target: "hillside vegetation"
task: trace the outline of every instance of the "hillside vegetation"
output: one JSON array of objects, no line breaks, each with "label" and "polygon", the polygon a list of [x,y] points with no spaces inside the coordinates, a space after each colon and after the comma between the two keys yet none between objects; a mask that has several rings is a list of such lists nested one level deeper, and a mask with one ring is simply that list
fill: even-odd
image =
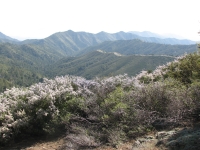
[{"label": "hillside vegetation", "polygon": [[[21,135],[39,135],[54,131],[53,129],[57,128],[62,125],[65,127],[67,133],[65,147],[67,149],[77,149],[92,148],[107,144],[114,146],[130,138],[134,138],[153,130],[158,129],[160,120],[165,127],[171,127],[182,124],[190,119],[189,122],[198,121],[200,112],[199,108],[200,104],[199,98],[200,90],[199,78],[200,56],[196,54],[190,54],[180,58],[166,65],[158,67],[154,72],[147,71],[143,71],[135,77],[130,77],[126,75],[120,75],[107,78],[98,78],[91,80],[87,80],[81,77],[70,76],[58,77],[52,80],[44,79],[43,83],[35,84],[27,88],[13,88],[4,92],[0,96],[0,135],[0,141],[1,145],[8,143],[12,139],[18,138]],[[185,145],[178,145],[168,144],[168,148],[184,148]],[[192,147],[198,149],[198,143],[193,143]],[[187,140],[194,137],[190,136]],[[23,130],[28,128],[30,130]]]},{"label": "hillside vegetation", "polygon": [[111,41],[107,41],[102,43],[95,46],[91,46],[84,49],[80,52],[79,53],[78,55],[86,54],[86,53],[100,49],[107,52],[117,52],[124,55],[131,55],[135,54],[144,55],[162,55],[179,56],[184,54],[185,53],[192,53],[196,51],[197,50],[197,46],[195,44],[191,45],[176,45],[162,44],[145,42],[137,39],[133,39],[135,40],[125,40]]},{"label": "hillside vegetation", "polygon": [[[48,38],[41,40],[30,40],[22,42],[17,44],[5,43],[0,43],[0,58],[1,63],[0,76],[0,92],[4,91],[7,88],[14,86],[18,87],[21,86],[29,86],[34,83],[41,81],[43,77],[54,77],[58,75],[64,75],[66,74],[82,76],[88,79],[92,79],[93,77],[97,76],[101,77],[106,76],[116,75],[126,73],[129,75],[134,75],[143,70],[150,70],[155,69],[156,65],[161,65],[169,61],[172,61],[172,58],[168,57],[160,56],[126,56],[120,57],[110,53],[85,53],[84,55],[80,55],[76,57],[71,57],[71,55],[77,53],[78,51],[82,51],[86,52],[87,50],[81,49],[91,44],[98,43],[98,42],[91,43],[92,39],[91,41],[87,38],[73,32],[70,38],[66,36],[60,36],[65,33],[62,33],[59,37],[59,34],[53,35]],[[125,55],[130,54],[142,54],[147,55],[151,53],[160,54],[171,54],[176,51],[179,54],[192,51],[195,49],[195,45],[187,46],[177,46],[157,44],[143,42],[139,40],[135,40],[131,41],[117,41],[110,45],[107,41],[102,45],[102,49],[105,45],[107,51],[112,52],[117,52],[121,53]],[[65,42],[64,47],[59,41]],[[89,43],[84,45],[85,39]],[[169,51],[168,53],[168,49],[173,49],[173,51]],[[67,38],[70,43],[66,42]],[[89,38],[92,35],[88,34]],[[138,51],[134,51],[135,48]],[[143,45],[144,43],[145,47]]]},{"label": "hillside vegetation", "polygon": [[[131,33],[119,32],[111,34],[110,33],[102,32],[95,34],[84,32],[76,32],[69,30],[67,30],[69,31],[56,33],[44,39],[38,40],[26,40],[21,42],[20,44],[29,44],[35,47],[44,49],[45,50],[54,52],[64,56],[76,56],[77,54],[84,53],[83,49],[88,47],[97,45],[107,41],[113,41],[122,40],[121,43],[113,43],[111,44],[115,46],[114,47],[119,47],[117,46],[121,45],[119,49],[118,48],[116,52],[122,53],[126,47],[126,49],[128,49],[129,53],[127,54],[130,54],[130,49],[132,47],[137,47],[132,49],[134,50],[131,54],[141,54],[139,51],[142,50],[144,55],[145,54],[154,54],[154,51],[150,52],[151,50],[156,49],[156,51],[162,51],[161,54],[168,55],[174,55],[174,56],[182,54],[186,52],[193,52],[197,49],[194,45],[192,46],[188,46],[188,47],[185,45],[195,44],[196,43],[188,40],[166,39],[162,39],[151,37],[141,37],[137,35]],[[130,41],[129,41],[129,45],[127,42],[123,43],[127,40],[131,40],[133,40],[133,44],[132,42],[130,46]],[[169,45],[183,45],[185,46],[175,46],[175,48],[170,47]],[[147,44],[143,43],[141,44],[142,40],[143,41],[151,43],[155,43],[153,44]],[[140,43],[136,44],[133,39],[137,39],[135,41]],[[97,49],[107,50],[100,47]],[[109,43],[105,43],[102,45],[106,45]],[[151,47],[150,49],[148,48],[146,49],[145,47]],[[159,44],[168,44],[166,45],[161,45]],[[145,52],[148,49],[148,52],[146,53]],[[113,52],[113,48],[111,49]],[[137,50],[136,52],[135,50],[136,48]],[[144,52],[143,50],[144,48],[145,50]],[[163,51],[167,51],[166,53]],[[178,50],[178,52],[175,51]],[[143,46],[141,45],[144,44]],[[182,50],[180,49],[183,48]],[[120,51],[118,50],[121,49]]]},{"label": "hillside vegetation", "polygon": [[54,78],[55,76],[68,74],[82,76],[88,79],[91,79],[97,76],[101,77],[114,75],[126,73],[129,75],[134,75],[144,69],[149,70],[155,69],[156,65],[161,65],[173,60],[173,57],[161,56],[118,56],[113,53],[108,53],[92,52],[82,56],[76,57],[66,57],[61,59],[65,55],[62,56],[57,53],[54,55],[51,51],[47,51],[44,49],[36,47],[32,45],[19,45],[7,43],[2,43],[0,46],[0,60],[1,64],[0,73],[0,92],[4,91],[6,88],[10,88],[14,86],[18,87],[21,86],[29,86],[34,83],[37,83],[42,80],[43,77],[50,77]]},{"label": "hillside vegetation", "polygon": [[[17,87],[27,87],[34,83],[38,83],[44,77],[49,77],[54,78],[55,76],[68,74],[82,76],[88,79],[92,79],[96,76],[100,77],[116,75],[126,73],[129,75],[134,75],[143,70],[153,70],[157,65],[161,65],[173,59],[169,57],[154,56],[156,57],[148,56],[127,56],[119,57],[113,54],[117,52],[124,55],[142,54],[145,55],[153,54],[158,55],[171,55],[176,56],[187,52],[189,53],[195,51],[195,45],[167,45],[143,42],[141,40],[146,41],[143,38],[131,33],[120,32],[111,34],[104,32],[102,32],[95,34],[83,32],[74,32],[70,30],[69,31],[56,33],[44,39],[36,39],[21,41],[11,38],[0,32],[0,92],[6,91],[6,88]],[[109,52],[115,52],[112,54],[110,53],[86,53],[91,51],[95,51],[98,49]],[[176,44],[180,42],[185,43],[178,39]],[[166,39],[159,39],[162,41]],[[120,40],[122,41],[115,41]]]},{"label": "hillside vegetation", "polygon": [[6,88],[10,88],[13,86],[29,86],[34,83],[39,82],[42,78],[42,71],[44,67],[42,64],[46,61],[47,62],[49,62],[48,58],[43,52],[43,54],[29,46],[22,45],[22,46],[10,44],[11,43],[7,43],[5,44],[0,44],[0,91],[4,91]]},{"label": "hillside vegetation", "polygon": [[174,57],[164,56],[141,56],[129,55],[131,56],[116,54],[118,53],[110,53],[99,50],[100,51],[95,51],[88,53],[88,54],[77,57],[70,57],[64,58],[59,61],[51,66],[46,70],[50,70],[47,73],[49,76],[54,77],[59,74],[59,76],[68,74],[73,75],[81,76],[86,78],[87,79],[92,79],[96,77],[105,77],[117,75],[126,73],[130,76],[133,76],[137,74],[142,70],[153,70],[157,67],[156,66],[165,64],[170,61],[174,60]]}]

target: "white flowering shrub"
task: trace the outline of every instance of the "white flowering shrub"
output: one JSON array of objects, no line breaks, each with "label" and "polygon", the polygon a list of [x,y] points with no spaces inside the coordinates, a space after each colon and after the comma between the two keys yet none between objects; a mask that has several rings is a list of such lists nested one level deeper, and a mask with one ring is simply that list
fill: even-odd
[{"label": "white flowering shrub", "polygon": [[139,73],[135,78],[141,83],[147,83],[147,84],[151,82],[159,81],[161,79],[166,78],[166,74],[169,72],[171,67],[175,65],[176,66],[178,66],[182,60],[186,60],[184,59],[188,57],[187,53],[186,55],[185,53],[184,55],[176,57],[176,59],[175,60],[164,65],[161,65],[157,67],[156,68],[153,72],[145,71],[144,70]]},{"label": "white flowering shrub", "polygon": [[75,94],[71,85],[71,77],[65,76],[67,77],[58,77],[53,80],[44,79],[44,82],[33,85],[28,88],[13,88],[4,92],[0,96],[0,105],[1,109],[0,118],[0,127],[1,141],[5,141],[12,137],[19,132],[21,132],[21,128],[27,127],[31,130],[34,129],[39,131],[43,129],[44,125],[50,121],[59,114],[59,111],[55,105],[55,102],[59,96],[66,93],[71,95]]},{"label": "white flowering shrub", "polygon": [[[159,118],[164,118],[173,120],[177,122],[198,110],[200,104],[199,97],[200,93],[199,82],[191,85],[185,85],[185,83],[170,77],[166,79],[165,75],[169,75],[170,66],[179,63],[189,56],[185,56],[164,66],[160,66],[152,73],[144,71],[135,77],[129,77],[125,74],[112,77],[102,78],[98,78],[91,80],[87,80],[81,77],[71,76],[57,77],[54,79],[44,79],[43,83],[35,84],[27,88],[16,88],[8,89],[3,93],[0,94],[0,144],[4,144],[20,134],[24,134],[33,135],[47,132],[53,125],[65,125],[67,132],[67,140],[76,146],[82,141],[81,146],[87,146],[82,137],[87,137],[87,143],[93,143],[92,145],[98,146],[100,143],[113,142],[112,145],[129,137],[134,137],[147,131],[152,128],[152,124]],[[198,72],[191,77],[192,81],[198,76]],[[114,135],[116,135],[114,140]]]},{"label": "white flowering shrub", "polygon": [[79,77],[69,76],[61,77],[57,77],[53,80],[44,79],[43,83],[34,84],[28,88],[17,88],[13,87],[12,89],[6,91],[0,95],[0,133],[1,135],[0,142],[5,142],[19,133],[26,127],[32,132],[40,132],[44,129],[46,125],[54,119],[60,117],[60,118],[64,117],[70,113],[76,115],[85,116],[83,115],[90,112],[91,107],[95,101],[95,99],[97,100],[106,98],[109,93],[115,90],[117,86],[123,86],[124,88],[128,87],[133,84],[134,80],[130,78],[126,75],[119,75],[119,76],[103,79],[87,80],[83,78]]}]

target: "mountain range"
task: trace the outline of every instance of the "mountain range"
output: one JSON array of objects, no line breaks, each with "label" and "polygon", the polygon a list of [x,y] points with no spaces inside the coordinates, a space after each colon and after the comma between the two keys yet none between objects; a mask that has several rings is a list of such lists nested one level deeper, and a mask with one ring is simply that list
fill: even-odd
[{"label": "mountain range", "polygon": [[4,42],[8,42],[13,43],[20,42],[18,40],[10,37],[0,32],[0,43]]},{"label": "mountain range", "polygon": [[[122,32],[123,31],[111,34],[104,32],[100,32],[96,34],[89,33],[85,32],[75,32],[71,30],[69,30],[65,32],[59,32],[52,35],[44,39],[27,40],[20,42],[17,43],[20,44],[27,44],[32,45],[42,50],[47,50],[48,48],[48,51],[62,57],[63,55],[72,56],[76,55],[76,53],[89,46],[93,46],[101,43],[107,41],[126,40],[139,39],[146,42],[175,45],[186,45],[195,44],[195,42],[194,41],[186,40],[173,39],[173,38],[162,39],[154,37],[142,37],[135,34]],[[56,50],[56,53],[53,52]]]},{"label": "mountain range", "polygon": [[102,32],[95,34],[84,32],[74,32],[71,30],[67,30],[69,31],[56,33],[44,39],[38,40],[26,40],[20,43],[25,44],[29,44],[36,45],[43,48],[43,49],[46,48],[55,50],[56,48],[56,51],[63,55],[73,56],[74,55],[75,56],[77,52],[79,52],[83,49],[89,46],[93,46],[99,44],[103,42],[108,41],[126,40],[139,39],[146,42],[157,43],[163,44],[178,45],[186,45],[195,44],[195,42],[188,40],[182,40],[169,38],[165,39],[163,39],[152,37],[141,37],[137,35],[131,33],[119,32],[111,34],[110,33]]},{"label": "mountain range", "polygon": [[[41,81],[43,77],[53,77],[59,75],[63,75],[67,74],[83,76],[89,79],[98,76],[106,76],[127,73],[130,75],[134,75],[143,69],[151,70],[157,66],[172,60],[174,57],[162,56],[159,55],[167,55],[176,56],[186,53],[184,52],[190,53],[196,51],[196,45],[187,45],[194,42],[189,40],[169,39],[161,39],[153,37],[141,37],[132,33],[121,32],[110,34],[111,33],[102,32],[95,34],[84,32],[76,32],[69,30],[70,31],[56,33],[44,39],[32,39],[21,41],[11,38],[1,33],[0,36],[0,92],[11,86],[28,86],[33,83]],[[133,56],[132,55],[158,55],[160,56]],[[130,55],[130,56],[118,56],[121,55]],[[96,50],[102,50],[105,52],[99,51]],[[176,45],[180,43],[182,45]]]}]

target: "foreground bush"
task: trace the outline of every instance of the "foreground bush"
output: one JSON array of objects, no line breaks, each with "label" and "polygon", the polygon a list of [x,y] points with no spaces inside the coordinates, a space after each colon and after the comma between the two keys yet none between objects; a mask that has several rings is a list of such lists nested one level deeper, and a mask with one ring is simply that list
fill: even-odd
[{"label": "foreground bush", "polygon": [[4,92],[0,96],[0,112],[1,110],[0,119],[0,129],[1,137],[0,141],[5,142],[19,133],[29,130],[31,134],[40,133],[44,129],[46,125],[59,115],[59,111],[55,105],[55,101],[57,97],[58,97],[64,93],[73,94],[73,89],[70,84],[70,77],[61,77],[59,78],[55,78],[55,80],[49,80],[45,79],[44,83],[36,84],[28,88],[13,88]]},{"label": "foreground bush", "polygon": [[[131,82],[127,82],[127,80],[132,80],[126,76],[119,76],[102,80],[98,79],[91,81],[86,80],[80,77],[66,76],[64,77],[58,77],[53,80],[44,79],[44,82],[36,84],[28,88],[13,88],[4,92],[0,96],[0,133],[1,135],[0,142],[4,143],[19,134],[26,131],[26,129],[32,132],[29,134],[36,134],[40,133],[45,130],[48,125],[53,121],[57,120],[57,122],[69,120],[71,116],[79,116],[84,117],[88,116],[87,112],[90,106],[90,103],[93,103],[93,98],[98,96],[98,99],[103,98],[103,99],[118,86],[122,86],[126,87]],[[96,94],[93,93],[96,92]]]},{"label": "foreground bush", "polygon": [[177,122],[186,118],[198,109],[199,105],[200,86],[196,84],[189,87],[184,85],[182,82],[169,78],[159,82],[149,82],[149,84],[141,84],[137,77],[135,78],[124,75],[120,75],[118,76],[101,79],[97,78],[93,80],[87,80],[83,78],[71,76],[57,77],[53,80],[44,79],[44,82],[33,85],[28,88],[13,88],[4,92],[0,96],[0,143],[4,144],[20,134],[37,135],[41,133],[50,132],[52,125],[65,125],[67,132],[67,138],[71,145],[75,147],[95,147],[100,145],[100,143],[110,143],[111,145],[115,145],[124,140],[131,137],[135,137],[145,133],[153,129],[153,123],[158,119],[163,118]]}]

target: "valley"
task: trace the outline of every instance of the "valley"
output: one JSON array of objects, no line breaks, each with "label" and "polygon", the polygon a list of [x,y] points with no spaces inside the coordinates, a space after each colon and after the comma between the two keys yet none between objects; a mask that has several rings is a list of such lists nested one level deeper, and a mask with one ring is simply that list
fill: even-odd
[{"label": "valley", "polygon": [[200,56],[197,52],[197,45],[187,40],[170,39],[165,39],[157,37],[141,37],[132,33],[119,32],[112,34],[102,32],[95,34],[83,32],[74,32],[70,30],[69,31],[56,33],[44,39],[33,39],[22,41],[15,40],[1,33],[0,38],[0,143],[0,149],[25,149],[29,150],[50,149],[71,149],[75,150],[82,149],[149,149],[150,146],[153,149],[192,148],[197,149],[199,146],[199,98]]},{"label": "valley", "polygon": [[[171,61],[176,57],[184,54],[185,53],[191,53],[196,51],[196,46],[194,42],[187,40],[169,39],[160,39],[157,37],[141,37],[132,33],[119,32],[111,34],[110,33],[102,32],[95,34],[84,32],[75,32],[69,29],[68,31],[55,33],[48,37],[43,39],[32,39],[23,41],[19,41],[11,38],[1,33],[0,38],[0,60],[1,64],[0,75],[0,90],[1,92],[8,88],[14,86],[18,87],[23,86],[27,87],[34,83],[41,82],[43,77],[51,78],[62,75],[66,75],[66,74],[82,76],[88,79],[91,79],[97,77],[106,77],[125,73],[132,77],[137,74],[142,70],[152,70],[159,66]],[[123,57],[115,56],[115,52],[119,53]],[[107,53],[100,53],[96,51],[101,50]],[[155,55],[154,57],[148,55]],[[188,45],[189,43],[194,45]]]}]

